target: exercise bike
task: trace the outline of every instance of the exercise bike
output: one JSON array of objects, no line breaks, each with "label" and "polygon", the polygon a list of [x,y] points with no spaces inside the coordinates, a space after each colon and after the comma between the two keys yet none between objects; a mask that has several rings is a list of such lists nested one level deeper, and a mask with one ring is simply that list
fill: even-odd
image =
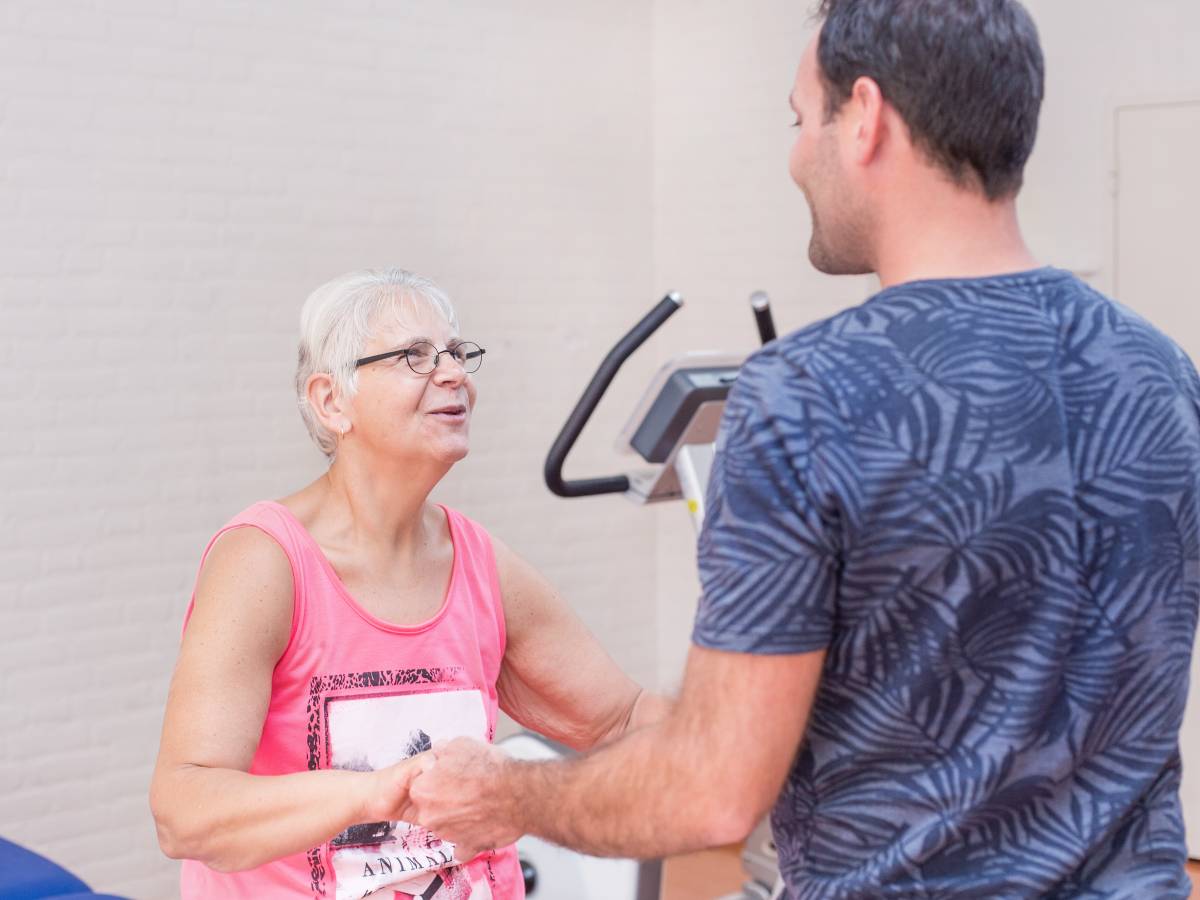
[{"label": "exercise bike", "polygon": [[[567,480],[561,475],[565,460],[622,364],[684,304],[679,294],[670,292],[621,339],[600,364],[549,451],[544,466],[544,480],[551,491],[562,498],[574,498],[619,493],[638,504],[683,500],[697,532],[703,523],[705,494],[714,456],[714,444],[726,399],[746,355],[692,351],[672,359],[657,372],[618,439],[618,449],[639,455],[647,467],[612,476]],[[764,820],[750,833],[741,856],[746,879],[740,892],[720,900],[769,900],[783,896],[783,884],[768,821]],[[661,860],[638,863],[631,899],[658,900],[661,880]],[[763,345],[777,337],[767,294],[757,291],[750,300],[760,339]],[[547,898],[588,896],[577,887],[561,885],[561,892],[539,894],[536,884],[528,896]],[[529,871],[538,869],[528,852],[523,854]],[[534,845],[526,846],[543,856],[547,851]],[[552,881],[543,879],[548,889]]]}]

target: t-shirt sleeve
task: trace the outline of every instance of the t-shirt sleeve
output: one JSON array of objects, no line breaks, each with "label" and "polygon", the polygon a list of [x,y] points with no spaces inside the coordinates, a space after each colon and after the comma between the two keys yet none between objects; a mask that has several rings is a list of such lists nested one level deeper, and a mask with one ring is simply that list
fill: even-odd
[{"label": "t-shirt sleeve", "polygon": [[804,653],[829,646],[836,612],[839,565],[838,507],[822,457],[837,449],[837,412],[820,385],[798,368],[784,365],[778,356],[763,353],[747,363],[727,401],[706,499],[706,515],[697,550],[702,593],[693,632],[693,643],[710,649],[767,654]]}]

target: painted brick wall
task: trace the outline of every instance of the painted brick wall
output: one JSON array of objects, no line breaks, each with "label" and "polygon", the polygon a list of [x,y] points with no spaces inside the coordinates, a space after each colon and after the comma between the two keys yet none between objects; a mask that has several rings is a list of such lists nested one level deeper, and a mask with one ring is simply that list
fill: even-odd
[{"label": "painted brick wall", "polygon": [[[145,798],[182,617],[202,545],[224,520],[252,500],[288,493],[319,474],[322,463],[296,415],[290,387],[299,307],[308,291],[330,276],[365,265],[400,264],[436,278],[455,296],[465,330],[491,351],[482,374],[473,453],[439,488],[439,497],[478,518],[549,574],[626,668],[642,681],[656,677],[653,519],[620,499],[571,504],[552,498],[539,482],[542,457],[603,348],[595,336],[617,334],[652,301],[651,8],[638,0],[474,2],[89,2],[10,0],[0,5],[0,362],[7,387],[0,402],[7,438],[0,459],[0,833],[64,863],[96,887],[146,900],[176,896],[176,865],[159,854]],[[604,408],[575,465],[579,473],[613,465],[610,442],[626,409],[618,400]]]}]

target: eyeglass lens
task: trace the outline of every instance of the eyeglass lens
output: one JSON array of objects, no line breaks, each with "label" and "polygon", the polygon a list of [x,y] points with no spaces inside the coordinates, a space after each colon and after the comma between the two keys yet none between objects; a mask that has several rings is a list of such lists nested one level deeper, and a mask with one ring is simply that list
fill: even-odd
[{"label": "eyeglass lens", "polygon": [[474,342],[463,342],[439,352],[434,345],[426,342],[417,342],[406,350],[405,359],[416,374],[428,374],[434,371],[442,353],[452,356],[468,375],[478,370],[482,362],[483,350]]}]

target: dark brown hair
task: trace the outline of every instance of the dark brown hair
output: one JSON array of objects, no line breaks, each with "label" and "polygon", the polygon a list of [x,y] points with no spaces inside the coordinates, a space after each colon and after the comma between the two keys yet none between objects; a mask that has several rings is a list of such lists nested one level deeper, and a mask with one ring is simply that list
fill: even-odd
[{"label": "dark brown hair", "polygon": [[1036,28],[1026,9],[1017,0],[823,0],[817,15],[823,22],[818,48],[819,69],[827,100],[826,116],[833,119],[850,96],[856,79],[869,76],[907,124],[914,143],[961,185],[977,184],[990,200],[1015,196],[1022,183],[1024,167],[1033,149],[1044,90],[1044,61]]}]

